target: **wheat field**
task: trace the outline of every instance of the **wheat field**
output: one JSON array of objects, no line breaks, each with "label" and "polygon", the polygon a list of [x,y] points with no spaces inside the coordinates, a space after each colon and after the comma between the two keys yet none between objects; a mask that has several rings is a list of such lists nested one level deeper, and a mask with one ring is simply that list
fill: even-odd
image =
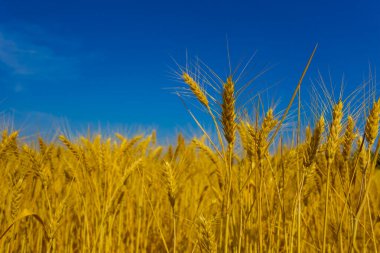
[{"label": "wheat field", "polygon": [[284,142],[281,130],[299,90],[304,73],[286,110],[280,113],[271,107],[250,121],[237,109],[235,79],[231,76],[222,82],[219,102],[201,85],[194,74],[183,69],[180,74],[185,86],[209,117],[215,131],[214,136],[207,132],[192,112],[188,110],[203,133],[203,137],[188,139],[179,134],[175,145],[160,146],[154,132],[144,136],[126,137],[116,133],[113,138],[103,138],[99,135],[71,139],[62,135],[50,143],[41,138],[31,143],[19,137],[19,132],[3,130],[0,148],[0,176],[2,180],[0,191],[0,252],[224,252],[378,252],[380,241],[380,172],[377,168],[379,145],[377,141],[380,111],[380,100],[373,100],[366,110],[362,110],[363,128],[358,127],[358,114],[349,114],[347,102],[337,100],[330,108],[313,119],[314,124],[304,128],[293,129],[296,137],[294,142]]}]

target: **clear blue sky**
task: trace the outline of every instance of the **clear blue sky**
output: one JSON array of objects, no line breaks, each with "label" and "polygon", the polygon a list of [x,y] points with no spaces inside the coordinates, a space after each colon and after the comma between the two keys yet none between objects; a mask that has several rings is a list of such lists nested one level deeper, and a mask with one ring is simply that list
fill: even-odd
[{"label": "clear blue sky", "polygon": [[173,79],[172,68],[177,68],[171,58],[184,65],[186,49],[190,56],[198,56],[223,76],[227,74],[226,37],[228,38],[232,61],[235,65],[247,59],[255,52],[253,76],[268,65],[274,67],[261,79],[264,84],[277,84],[274,94],[276,100],[286,98],[294,87],[307,59],[315,44],[319,42],[319,48],[306,81],[306,90],[310,79],[317,78],[317,70],[327,75],[330,70],[338,85],[344,73],[348,91],[358,85],[368,72],[368,65],[380,66],[380,3],[376,1],[161,1],[87,1],[75,0],[58,1],[44,0],[36,1],[0,0],[0,111],[14,110],[16,117],[21,123],[25,117],[32,123],[35,117],[40,117],[41,123],[50,118],[65,117],[74,124],[108,124],[158,126],[161,131],[166,133],[185,125],[191,120],[179,99],[165,88],[175,87],[180,84]]}]

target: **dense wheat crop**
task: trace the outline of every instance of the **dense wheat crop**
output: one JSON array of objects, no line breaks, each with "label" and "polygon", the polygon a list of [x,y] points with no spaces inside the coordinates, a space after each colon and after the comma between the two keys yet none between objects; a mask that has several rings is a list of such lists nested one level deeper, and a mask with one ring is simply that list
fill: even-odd
[{"label": "dense wheat crop", "polygon": [[3,131],[0,147],[0,252],[350,252],[378,252],[380,241],[380,171],[376,168],[379,145],[377,140],[380,108],[380,101],[373,102],[362,113],[366,120],[362,132],[357,126],[358,115],[350,115],[344,102],[336,100],[331,109],[309,121],[316,123],[304,130],[295,128],[296,142],[283,142],[281,129],[288,111],[280,113],[270,108],[250,121],[236,108],[237,90],[232,75],[222,82],[219,103],[199,84],[196,76],[184,69],[180,76],[215,126],[215,136],[208,133],[199,125],[204,134],[203,138],[186,139],[180,134],[175,145],[161,146],[156,142],[156,134],[127,138],[119,134],[107,139],[97,136],[70,139],[62,135],[50,144],[40,138],[35,142],[26,142],[18,137],[18,132]]}]

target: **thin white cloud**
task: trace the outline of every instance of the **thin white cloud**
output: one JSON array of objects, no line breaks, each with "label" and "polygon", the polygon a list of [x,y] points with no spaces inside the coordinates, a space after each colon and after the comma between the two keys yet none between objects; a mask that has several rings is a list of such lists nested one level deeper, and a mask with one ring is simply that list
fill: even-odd
[{"label": "thin white cloud", "polygon": [[[7,75],[5,79],[14,92],[20,92],[32,82],[41,81],[71,80],[78,77],[78,71],[79,61],[77,57],[64,55],[55,48],[53,43],[57,43],[59,40],[53,36],[42,32],[34,33],[30,31],[33,29],[21,29],[14,31],[0,26],[0,69],[1,73]],[[44,41],[49,43],[40,44],[36,42],[35,36],[43,36]]]},{"label": "thin white cloud", "polygon": [[24,66],[21,65],[19,61],[20,59],[20,55],[24,52],[19,52],[22,50],[20,50],[15,42],[9,39],[6,39],[4,34],[0,30],[0,62],[1,62],[11,69],[14,73],[18,73],[22,74],[27,72],[27,71]]},{"label": "thin white cloud", "polygon": [[22,84],[18,83],[17,83],[13,85],[13,90],[15,93],[19,93],[24,91],[24,86]]}]

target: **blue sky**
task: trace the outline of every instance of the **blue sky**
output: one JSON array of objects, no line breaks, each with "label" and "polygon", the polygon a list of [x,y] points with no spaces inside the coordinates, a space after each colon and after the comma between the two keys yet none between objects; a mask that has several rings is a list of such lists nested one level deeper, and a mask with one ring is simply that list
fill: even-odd
[{"label": "blue sky", "polygon": [[367,76],[370,63],[374,68],[380,64],[380,3],[376,1],[176,1],[42,1],[0,0],[0,111],[13,111],[17,122],[27,125],[40,124],[40,128],[53,126],[47,122],[64,118],[74,126],[96,125],[156,127],[161,133],[170,134],[174,129],[191,127],[191,119],[177,97],[168,89],[182,85],[173,76],[173,70],[178,70],[172,58],[181,64],[186,64],[186,50],[190,57],[199,57],[223,77],[228,74],[227,49],[227,37],[233,66],[247,61],[252,54],[256,53],[250,68],[252,77],[270,65],[270,70],[255,85],[261,88],[274,85],[269,99],[287,101],[315,44],[319,42],[319,48],[305,82],[304,92],[310,87],[310,80],[317,79],[319,70],[323,76],[331,75],[334,84],[339,85],[343,75],[347,91],[352,90]]}]

